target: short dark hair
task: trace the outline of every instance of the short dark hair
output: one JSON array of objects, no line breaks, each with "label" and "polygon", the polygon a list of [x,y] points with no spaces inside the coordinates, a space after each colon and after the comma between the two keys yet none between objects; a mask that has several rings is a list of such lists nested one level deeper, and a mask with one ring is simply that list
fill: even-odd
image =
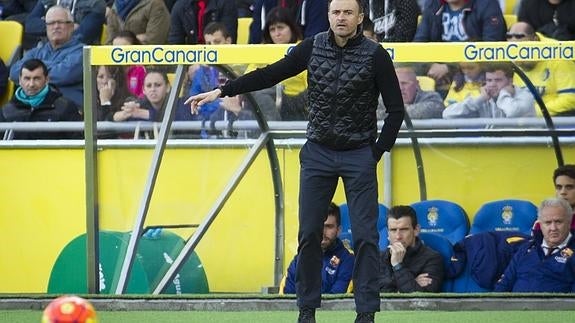
[{"label": "short dark hair", "polygon": [[514,75],[513,65],[509,62],[492,62],[485,64],[483,69],[487,74],[487,72],[492,73],[498,71],[502,71],[507,78],[512,79]]},{"label": "short dark hair", "polygon": [[362,26],[363,31],[367,31],[370,32],[375,33],[374,28],[374,23],[367,17],[366,17],[363,19]]},{"label": "short dark hair", "polygon": [[42,68],[43,72],[43,74],[46,78],[48,75],[48,68],[42,60],[33,58],[28,60],[23,63],[20,71],[20,75],[22,75],[22,70],[25,69],[30,71],[34,71],[38,68]]},{"label": "short dark hair", "polygon": [[128,39],[132,45],[142,45],[142,42],[138,39],[136,34],[133,32],[129,30],[122,30],[115,34],[115,35],[111,41],[112,43],[113,39],[120,38]]},{"label": "short dark hair", "polygon": [[339,206],[338,206],[333,202],[331,202],[328,208],[327,216],[334,216],[336,219],[336,221],[338,228],[341,224],[341,215]]},{"label": "short dark hair", "polygon": [[203,31],[204,36],[205,35],[212,35],[218,31],[220,31],[224,37],[226,39],[230,37],[229,31],[228,30],[224,23],[214,21],[209,23],[205,27]]},{"label": "short dark hair", "polygon": [[399,219],[406,216],[410,218],[411,220],[412,228],[414,228],[415,229],[418,224],[417,216],[415,211],[411,206],[403,205],[399,205],[391,208],[387,213],[388,219],[392,218],[395,219]]},{"label": "short dark hair", "polygon": [[269,32],[269,29],[271,25],[279,23],[284,23],[290,28],[292,36],[291,35],[290,43],[294,43],[303,38],[301,30],[295,21],[290,10],[289,9],[277,6],[270,10],[266,17],[266,22],[263,29],[262,37],[263,43],[268,44],[273,44],[273,41]]},{"label": "short dark hair", "polygon": [[170,85],[169,79],[166,72],[163,69],[159,68],[155,67],[157,68],[151,67],[153,68],[147,69],[146,74],[146,76],[150,74],[159,74],[168,86],[169,85]]},{"label": "short dark hair", "polygon": [[[356,0],[356,2],[359,8],[359,12],[357,13],[362,13],[364,12],[363,3],[362,5],[362,0]],[[328,13],[329,11],[329,7],[332,1],[333,0],[328,0]]]},{"label": "short dark hair", "polygon": [[562,176],[567,176],[573,179],[575,179],[575,165],[569,164],[567,165],[559,166],[558,168],[554,170],[553,175],[553,183],[555,184],[557,177]]}]

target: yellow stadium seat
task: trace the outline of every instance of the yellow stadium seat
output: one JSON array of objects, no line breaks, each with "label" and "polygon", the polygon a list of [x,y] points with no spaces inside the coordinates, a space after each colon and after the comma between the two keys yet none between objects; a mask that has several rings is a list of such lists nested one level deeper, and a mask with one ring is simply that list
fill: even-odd
[{"label": "yellow stadium seat", "polygon": [[100,44],[102,45],[106,45],[107,39],[107,25],[105,24],[102,25],[102,30],[100,38]]},{"label": "yellow stadium seat", "polygon": [[512,14],[504,14],[504,19],[508,30],[510,26],[516,23],[518,19],[516,15]]},{"label": "yellow stadium seat", "polygon": [[[15,21],[0,21],[0,33],[2,39],[0,42],[0,57],[4,62],[7,67],[9,67],[15,62],[21,58],[21,52],[23,32],[23,26],[19,23]],[[6,93],[0,97],[0,107],[9,101],[14,91],[14,84],[9,80]]]},{"label": "yellow stadium seat", "polygon": [[252,22],[253,19],[250,17],[241,17],[243,18],[238,18],[237,37],[237,44],[248,44],[249,38],[249,34],[250,26]]},{"label": "yellow stadium seat", "polygon": [[505,0],[505,2],[503,10],[503,14],[514,14],[514,10],[517,2],[519,1],[517,0]]},{"label": "yellow stadium seat", "polygon": [[0,43],[0,57],[8,67],[14,62],[21,58],[21,51],[23,32],[23,26],[19,23],[15,21],[0,21],[0,33],[2,40]]},{"label": "yellow stadium seat", "polygon": [[420,88],[424,91],[435,91],[435,81],[433,78],[426,76],[417,76],[417,80],[419,81]]}]

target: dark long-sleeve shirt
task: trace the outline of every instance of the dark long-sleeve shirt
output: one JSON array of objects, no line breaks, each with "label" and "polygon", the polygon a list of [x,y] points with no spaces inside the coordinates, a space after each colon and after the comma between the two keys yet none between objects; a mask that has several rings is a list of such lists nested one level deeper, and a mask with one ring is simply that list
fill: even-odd
[{"label": "dark long-sleeve shirt", "polygon": [[[312,54],[313,44],[313,38],[307,38],[296,46],[280,60],[265,67],[266,68],[257,69],[235,80],[227,82],[222,88],[222,92],[221,96],[232,96],[243,93],[250,92],[273,86],[283,80],[296,75],[307,69],[310,58]],[[386,50],[382,48],[375,52],[374,62],[375,70],[375,80],[388,114],[385,120],[383,127],[376,144],[378,149],[382,151],[390,151],[395,142],[396,136],[403,119],[404,114],[403,101],[397,83],[396,75],[390,58],[385,51]]]}]

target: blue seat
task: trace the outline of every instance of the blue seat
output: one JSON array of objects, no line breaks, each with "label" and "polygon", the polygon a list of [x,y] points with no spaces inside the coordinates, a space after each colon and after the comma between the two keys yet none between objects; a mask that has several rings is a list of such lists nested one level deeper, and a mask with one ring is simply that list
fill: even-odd
[{"label": "blue seat", "polygon": [[420,227],[422,233],[432,233],[441,235],[448,239],[452,245],[463,239],[467,234],[469,230],[469,219],[463,208],[456,203],[444,200],[428,200],[414,203],[410,205],[415,209]]},{"label": "blue seat", "polygon": [[526,234],[530,234],[533,225],[537,218],[537,208],[533,203],[523,200],[505,199],[507,200],[501,200],[489,202],[482,205],[475,215],[471,226],[470,233],[473,234],[490,231],[514,231]]},{"label": "blue seat", "polygon": [[[344,204],[339,205],[340,209],[342,230],[339,236],[342,241],[345,239],[349,240],[351,248],[353,246],[353,242],[351,230],[351,225],[349,213],[349,208],[347,203],[342,203]],[[384,204],[379,204],[379,215],[377,225],[378,230],[380,233],[380,238],[379,245],[385,244],[387,247],[387,215],[388,209]],[[383,230],[385,232],[385,236],[381,235]]]},{"label": "blue seat", "polygon": [[[425,245],[431,248],[441,254],[444,264],[444,268],[448,268],[450,264],[453,253],[453,247],[450,241],[444,236],[432,233],[426,233],[420,232],[419,237]],[[451,292],[453,283],[452,280],[448,280],[445,276],[442,288],[442,292]]]}]

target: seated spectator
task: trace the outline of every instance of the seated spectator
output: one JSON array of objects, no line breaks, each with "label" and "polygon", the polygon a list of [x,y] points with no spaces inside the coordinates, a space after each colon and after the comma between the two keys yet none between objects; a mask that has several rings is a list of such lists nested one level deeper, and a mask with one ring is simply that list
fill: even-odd
[{"label": "seated spectator", "polygon": [[124,103],[129,94],[124,81],[125,77],[121,66],[99,66],[98,69],[96,81],[97,85],[99,109],[98,112],[98,121],[113,121],[113,115]]},{"label": "seated spectator", "polygon": [[[332,202],[328,209],[323,231],[323,238],[321,242],[323,268],[322,273],[321,293],[346,293],[351,282],[354,263],[354,257],[352,253],[346,249],[343,243],[338,237],[341,231],[341,217],[339,207]],[[289,265],[282,292],[286,294],[296,294],[296,289],[295,282],[296,268],[298,260],[297,254]]]},{"label": "seated spectator", "polygon": [[365,17],[364,18],[362,22],[362,30],[363,36],[375,42],[379,42],[375,33],[374,28],[374,24],[369,18]]},{"label": "seated spectator", "polygon": [[16,21],[23,25],[25,24],[25,20],[29,13],[33,10],[36,5],[38,0],[8,0],[5,4],[1,11],[0,16],[0,20],[9,20]]},{"label": "seated spectator", "polygon": [[[145,97],[142,99],[127,98],[123,105],[113,115],[113,121],[148,121],[161,122],[164,116],[168,95],[171,88],[166,73],[159,70],[149,70],[146,76],[144,84],[144,93]],[[193,120],[190,108],[176,102],[176,109],[173,120]]]},{"label": "seated spectator", "polygon": [[26,37],[36,37],[36,40],[40,40],[46,33],[46,25],[44,20],[48,9],[53,6],[58,5],[68,9],[71,13],[73,18],[73,36],[78,38],[79,41],[86,44],[99,44],[103,26],[105,22],[106,4],[105,0],[76,0],[72,1],[56,0],[38,0],[35,7],[26,18],[25,27],[25,31]]},{"label": "seated spectator", "polygon": [[[423,119],[440,118],[444,109],[443,99],[441,97],[437,92],[431,91],[424,91],[420,88],[414,68],[407,65],[397,65],[395,70],[400,87],[405,109],[411,119]],[[382,115],[381,107],[378,107],[378,119],[381,113]]]},{"label": "seated spectator", "polygon": [[418,18],[421,12],[416,0],[390,0],[386,1],[364,1],[364,11],[365,15],[364,20],[369,17],[374,25],[374,31],[377,36],[378,42],[411,42],[415,34],[417,28]]},{"label": "seated spectator", "polygon": [[50,83],[58,88],[65,97],[71,100],[80,108],[83,104],[83,44],[77,38],[72,37],[74,30],[74,23],[72,15],[68,9],[57,5],[50,7],[46,13],[46,17],[45,22],[48,41],[40,47],[34,48],[26,52],[21,60],[13,64],[10,71],[10,78],[16,85],[19,80],[19,74],[21,70],[23,62],[33,58],[39,59],[48,67],[50,79]]},{"label": "seated spectator", "polygon": [[[501,41],[505,40],[506,25],[499,5],[496,1],[490,0],[428,0],[422,14],[422,20],[418,26],[414,41],[419,42],[450,42],[473,41]],[[429,66],[425,65],[423,73],[436,81],[436,90],[445,98],[454,74],[457,70],[456,66],[440,63],[434,63]]]},{"label": "seated spectator", "polygon": [[[216,121],[226,119],[232,122],[238,119],[245,119],[252,115],[242,107],[239,97],[232,98],[220,98],[215,101],[202,106],[198,116],[194,116],[195,119],[202,120],[204,125],[209,121],[209,130],[202,129],[201,138],[209,138],[210,135],[220,135],[219,131],[214,130]],[[202,65],[193,69],[193,77],[190,88],[188,89],[187,94],[192,95],[208,91],[223,84],[227,81],[227,77],[215,67]],[[231,44],[231,38],[227,31],[226,27],[222,23],[212,22],[205,27],[204,32],[204,38],[207,45],[214,45]],[[185,106],[188,110],[190,106]]]},{"label": "seated spectator", "polygon": [[[563,165],[554,170],[553,177],[554,184],[557,198],[561,198],[567,201],[575,211],[575,165]],[[575,228],[575,221],[572,225],[572,228]]]},{"label": "seated spectator", "polygon": [[558,198],[548,198],[541,203],[538,213],[538,222],[541,228],[542,236],[537,237],[517,251],[495,287],[495,292],[537,292],[570,293],[575,292],[575,257],[573,257],[575,246],[575,239],[570,231],[573,214],[573,210],[566,200]]},{"label": "seated spectator", "polygon": [[[48,68],[40,59],[29,59],[20,64],[19,86],[11,100],[0,111],[0,122],[28,122],[49,121],[53,122],[64,121],[81,121],[82,117],[79,112],[75,104],[60,93],[57,88],[49,84]],[[79,135],[68,132],[15,132],[13,139],[67,139],[76,137]]]},{"label": "seated spectator", "polygon": [[532,26],[534,30],[541,33],[547,37],[559,40],[575,40],[575,21],[573,17],[575,14],[575,1],[571,0],[522,0],[518,16],[518,21],[526,22]]},{"label": "seated spectator", "polygon": [[113,6],[106,14],[107,34],[107,39],[114,39],[119,32],[125,30],[131,31],[135,34],[142,44],[167,44],[170,27],[170,14],[163,0],[115,0]]},{"label": "seated spectator", "polygon": [[[308,116],[307,93],[307,71],[302,72],[302,73],[283,81],[274,87],[274,90],[270,91],[266,89],[257,92],[254,96],[260,105],[267,120],[283,120],[281,121],[307,120]],[[264,44],[287,44],[300,42],[302,38],[301,32],[292,18],[288,9],[280,7],[274,7],[267,15],[262,38]],[[245,74],[259,67],[266,66],[261,64],[252,64],[247,67]],[[262,96],[271,94],[272,98],[266,102],[261,100]]]},{"label": "seated spectator", "polygon": [[[205,65],[201,65],[194,73],[190,89],[189,87],[187,95],[193,95],[213,89],[224,83],[227,79],[217,68]],[[231,44],[231,38],[225,26],[221,23],[215,22],[208,24],[204,30],[204,37],[206,44],[211,45]],[[222,101],[223,100],[219,99],[215,101],[202,106],[199,112],[201,120],[208,121],[213,113],[220,108]]]},{"label": "seated spectator", "polygon": [[[515,63],[521,68],[537,90],[551,116],[575,115],[575,63],[572,61],[542,60],[540,61],[522,61]],[[511,26],[507,35],[508,41],[512,42],[527,41],[538,41],[540,38],[529,24],[524,22],[517,22]],[[516,73],[514,81],[516,85],[524,87],[526,86],[522,79]],[[543,115],[538,107],[536,110],[538,116]]]},{"label": "seated spectator", "polygon": [[[132,95],[138,98],[142,98],[144,94],[143,93],[143,87],[144,81],[146,74],[146,70],[145,66],[141,65],[128,65],[124,67],[125,84],[127,88]],[[141,43],[133,32],[126,30],[118,32],[112,41],[112,45],[117,46],[137,45],[141,45]]]},{"label": "seated spectator", "polygon": [[[268,13],[274,8],[278,6],[284,8],[289,9],[295,21],[296,14],[298,11],[298,2],[303,3],[299,0],[254,0],[252,14],[252,22],[250,26],[248,43],[253,44],[260,44],[262,41],[262,34]],[[326,17],[320,17],[324,20],[327,22]],[[313,1],[316,2],[323,2],[326,0]]]},{"label": "seated spectator", "polygon": [[238,16],[238,12],[234,1],[229,0],[225,1],[211,0],[181,0],[176,2],[171,13],[171,25],[168,40],[169,44],[205,44],[203,36],[205,27],[212,22],[219,22],[225,25],[231,37],[231,43],[236,43],[237,38]]},{"label": "seated spectator", "polygon": [[485,74],[482,68],[482,63],[468,62],[459,63],[459,71],[454,75],[452,84],[444,101],[445,106],[447,106],[454,103],[461,102],[466,98],[470,96],[479,96],[481,87],[484,85],[485,79]]},{"label": "seated spectator", "polygon": [[381,252],[380,261],[381,261],[380,286],[380,292],[398,292],[402,293],[419,292],[440,292],[445,274],[443,260],[441,254],[423,244],[418,236],[420,231],[415,210],[409,206],[394,206],[387,213],[387,226],[389,241],[389,245],[387,249]]},{"label": "seated spectator", "polygon": [[529,117],[535,117],[534,100],[529,90],[514,85],[513,80],[514,72],[511,63],[502,62],[500,63],[489,63],[485,65],[485,85],[481,87],[479,96],[470,96],[460,102],[449,105],[443,112],[443,118],[506,118]]}]

